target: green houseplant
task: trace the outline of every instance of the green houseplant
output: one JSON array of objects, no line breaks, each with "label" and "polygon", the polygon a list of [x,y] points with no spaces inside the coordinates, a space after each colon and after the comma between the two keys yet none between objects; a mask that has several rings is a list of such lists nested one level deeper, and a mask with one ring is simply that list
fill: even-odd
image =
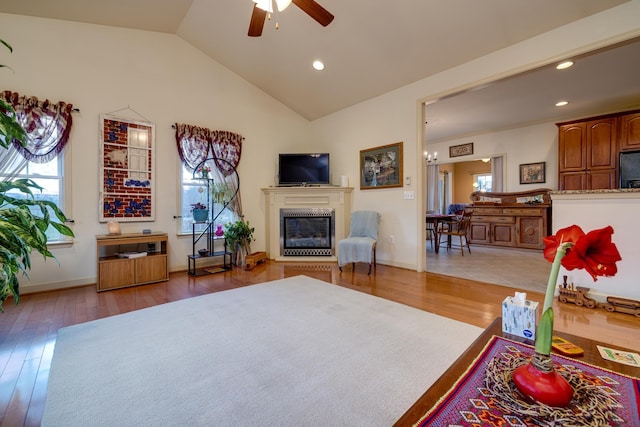
[{"label": "green houseplant", "polygon": [[[20,179],[12,181],[0,181],[0,311],[3,311],[3,302],[12,295],[16,305],[19,299],[19,289],[18,274],[22,273],[28,277],[28,272],[31,268],[31,254],[34,249],[46,258],[55,258],[47,246],[47,237],[45,233],[48,227],[52,226],[60,233],[67,236],[73,236],[72,230],[65,225],[66,218],[63,212],[53,202],[36,200],[32,191],[43,189],[30,179]],[[0,99],[0,146],[7,149],[15,138],[24,144],[26,140],[26,132],[17,121],[13,107]],[[0,43],[12,52],[12,47],[0,38]],[[52,213],[58,221],[52,218]]]},{"label": "green houseplant", "polygon": [[244,221],[242,218],[234,222],[225,224],[224,229],[224,238],[226,239],[226,243],[235,254],[235,265],[242,265],[246,256],[251,253],[250,244],[253,239],[254,227],[251,227],[248,221]]}]

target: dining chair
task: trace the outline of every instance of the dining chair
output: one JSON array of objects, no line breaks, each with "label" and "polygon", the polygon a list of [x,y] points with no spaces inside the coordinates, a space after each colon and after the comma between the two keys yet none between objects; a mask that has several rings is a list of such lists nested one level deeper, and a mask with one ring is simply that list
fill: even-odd
[{"label": "dining chair", "polygon": [[[434,248],[434,240],[436,237],[435,222],[427,220],[426,223],[426,237],[429,241],[432,249]],[[426,213],[427,215],[434,214],[437,212],[434,210],[427,210]]]},{"label": "dining chair", "polygon": [[380,218],[380,213],[373,211],[355,211],[351,213],[350,232],[346,239],[338,241],[338,263],[340,272],[345,264],[351,263],[355,270],[355,263],[358,262],[368,263],[369,267],[368,274],[371,274],[372,264],[375,268],[376,260],[376,248],[378,233],[378,226]]},{"label": "dining chair", "polygon": [[454,236],[459,238],[459,246],[461,250],[462,256],[464,256],[464,247],[466,246],[470,254],[471,250],[467,236],[473,212],[473,208],[466,208],[463,213],[460,219],[441,223],[441,228],[439,231],[440,244],[443,238],[447,238],[447,249],[448,251],[453,245]]}]

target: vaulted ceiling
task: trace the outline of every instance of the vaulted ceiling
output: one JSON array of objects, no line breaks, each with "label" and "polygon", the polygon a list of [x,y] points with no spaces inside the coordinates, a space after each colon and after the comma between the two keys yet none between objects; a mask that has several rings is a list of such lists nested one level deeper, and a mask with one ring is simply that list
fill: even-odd
[{"label": "vaulted ceiling", "polygon": [[[262,37],[248,37],[247,32],[254,3],[250,0],[27,0],[14,1],[0,0],[0,12],[162,32],[175,34],[309,120],[313,120],[545,32],[629,1],[625,0],[406,0],[399,2],[376,0],[317,0],[336,17],[326,28],[319,25],[294,4],[266,21]],[[447,114],[460,107],[441,103],[442,111],[431,110],[431,119],[436,122],[444,120],[436,115]],[[318,58],[327,65],[323,72],[314,71],[311,65]],[[518,80],[512,79],[511,86],[503,89],[513,93]],[[443,130],[438,139],[451,136]]]}]

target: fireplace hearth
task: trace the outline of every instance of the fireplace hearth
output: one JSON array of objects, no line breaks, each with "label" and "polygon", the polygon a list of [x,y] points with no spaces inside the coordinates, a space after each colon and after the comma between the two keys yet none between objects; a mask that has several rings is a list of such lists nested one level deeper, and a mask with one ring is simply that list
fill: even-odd
[{"label": "fireplace hearth", "polygon": [[335,237],[335,210],[331,208],[293,208],[291,209],[280,209],[280,254],[285,257],[296,256],[326,256],[330,257],[334,255]]}]

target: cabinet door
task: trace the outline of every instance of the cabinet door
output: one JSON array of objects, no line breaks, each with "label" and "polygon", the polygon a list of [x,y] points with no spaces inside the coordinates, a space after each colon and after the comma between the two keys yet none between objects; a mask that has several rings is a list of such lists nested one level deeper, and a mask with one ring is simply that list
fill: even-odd
[{"label": "cabinet door", "polygon": [[491,243],[496,245],[507,246],[514,246],[514,224],[493,224],[491,230]]},{"label": "cabinet door", "polygon": [[101,290],[117,288],[134,285],[134,260],[124,259],[113,259],[113,260],[99,261],[99,278],[98,289]]},{"label": "cabinet door", "polygon": [[143,283],[159,281],[168,279],[167,274],[167,255],[152,255],[146,257],[136,258],[135,275],[135,283]]},{"label": "cabinet door", "polygon": [[544,235],[543,222],[543,218],[539,217],[518,217],[516,220],[516,246],[526,248],[540,249],[544,247],[543,240]]},{"label": "cabinet door", "polygon": [[[587,169],[591,170],[598,169],[616,169],[617,146],[616,141],[616,118],[607,118],[598,120],[590,121],[587,124],[587,144],[588,150]],[[614,186],[605,188],[616,188]]]},{"label": "cabinet door", "polygon": [[591,190],[606,189],[613,189],[617,188],[616,169],[611,169],[609,170],[594,170],[590,171],[587,175],[587,189]]},{"label": "cabinet door", "polygon": [[640,113],[635,114],[630,114],[623,116],[619,119],[620,127],[620,150],[640,150]]},{"label": "cabinet door", "polygon": [[559,174],[559,190],[583,190],[587,189],[587,172],[565,172]]},{"label": "cabinet door", "polygon": [[478,223],[472,221],[470,227],[470,242],[478,244],[486,244],[490,243],[490,224],[488,223],[476,222]]},{"label": "cabinet door", "polygon": [[586,122],[563,125],[559,127],[559,172],[585,170],[587,167],[587,141]]}]

